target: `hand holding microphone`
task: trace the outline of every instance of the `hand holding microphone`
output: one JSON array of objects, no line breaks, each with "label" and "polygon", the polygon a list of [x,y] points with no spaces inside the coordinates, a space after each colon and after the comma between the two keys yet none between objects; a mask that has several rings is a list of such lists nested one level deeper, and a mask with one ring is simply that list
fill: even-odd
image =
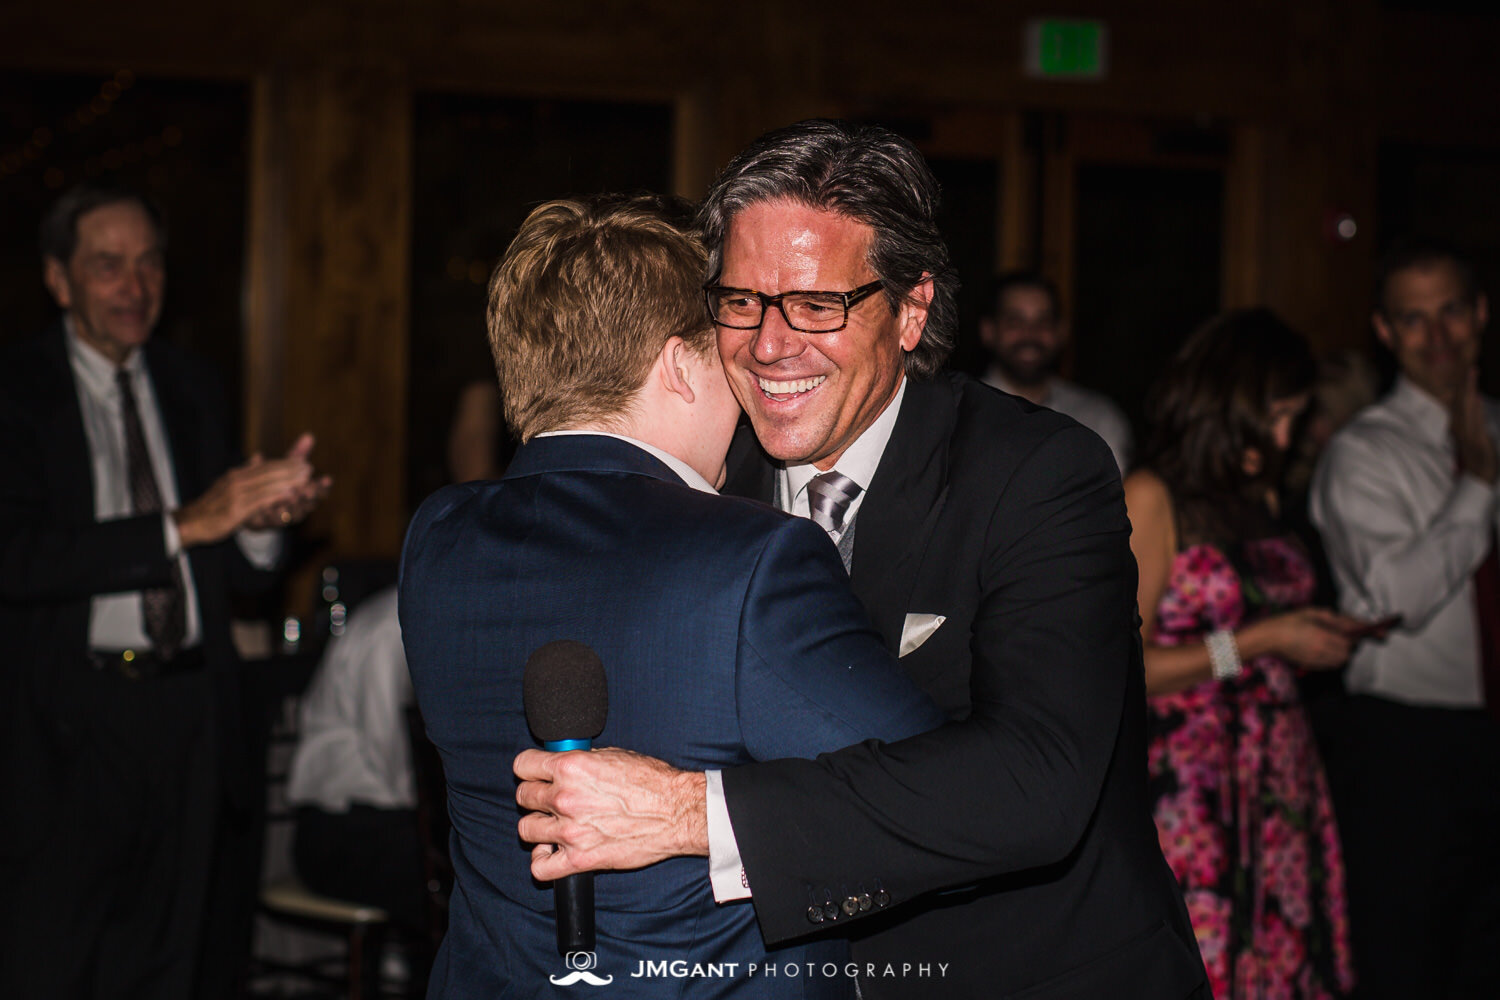
[{"label": "hand holding microphone", "polygon": [[[607,680],[601,660],[589,646],[573,640],[558,640],[540,647],[528,658],[523,679],[523,697],[527,720],[532,733],[548,751],[587,750],[604,727],[608,712]],[[593,874],[589,871],[556,880],[553,885],[557,922],[558,953],[593,952],[595,945]]]}]

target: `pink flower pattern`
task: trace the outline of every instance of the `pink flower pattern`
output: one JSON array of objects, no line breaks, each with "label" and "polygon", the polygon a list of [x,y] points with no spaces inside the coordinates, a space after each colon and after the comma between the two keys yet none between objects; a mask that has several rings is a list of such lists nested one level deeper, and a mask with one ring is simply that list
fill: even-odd
[{"label": "pink flower pattern", "polygon": [[[1248,661],[1240,677],[1149,699],[1152,737],[1147,756],[1161,850],[1182,887],[1216,999],[1338,998],[1353,988],[1342,854],[1323,769],[1289,663],[1271,655]],[[1208,631],[1236,628],[1263,615],[1306,605],[1311,599],[1315,576],[1303,549],[1293,538],[1268,538],[1244,545],[1239,568],[1218,547],[1199,543],[1178,553],[1158,611],[1155,641],[1165,646],[1202,642]]]}]

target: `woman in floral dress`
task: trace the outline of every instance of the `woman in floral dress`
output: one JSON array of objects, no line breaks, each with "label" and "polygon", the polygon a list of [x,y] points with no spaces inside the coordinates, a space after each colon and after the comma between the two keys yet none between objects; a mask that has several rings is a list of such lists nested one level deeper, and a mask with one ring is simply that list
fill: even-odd
[{"label": "woman in floral dress", "polygon": [[1146,459],[1124,484],[1140,571],[1139,594],[1152,739],[1148,761],[1161,848],[1181,885],[1217,1000],[1339,997],[1353,986],[1340,844],[1321,762],[1297,690],[1295,669],[1334,669],[1347,659],[1359,622],[1309,604],[1315,576],[1302,545],[1279,525],[1275,488],[1294,422],[1305,407],[1315,371],[1305,340],[1266,309],[1227,313],[1190,336],[1165,373],[1151,404]]}]

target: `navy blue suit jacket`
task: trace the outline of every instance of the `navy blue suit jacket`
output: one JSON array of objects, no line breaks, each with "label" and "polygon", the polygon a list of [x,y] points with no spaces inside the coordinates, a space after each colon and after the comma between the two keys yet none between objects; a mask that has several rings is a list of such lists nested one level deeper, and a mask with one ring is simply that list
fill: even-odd
[{"label": "navy blue suit jacket", "polygon": [[[512,760],[520,750],[536,745],[524,717],[521,675],[530,652],[553,639],[578,639],[599,652],[609,681],[609,720],[596,745],[623,746],[692,770],[719,769],[760,759],[813,755],[868,738],[897,739],[940,725],[944,718],[894,663],[854,597],[833,546],[819,527],[754,502],[695,492],[646,451],[608,436],[567,436],[540,438],[522,447],[502,480],[446,488],[424,503],[408,531],[399,602],[404,641],[420,709],[444,763],[449,789],[456,885],[430,998],[570,996],[548,980],[567,972],[556,950],[552,891],[529,878],[529,853],[517,839]],[[749,965],[769,962],[750,905],[714,903],[705,858],[679,858],[632,873],[601,873],[596,878],[598,976],[614,976],[609,996],[841,996],[849,981],[805,974],[806,962],[843,962],[843,942],[815,942],[771,953],[782,975],[751,975]],[[719,964],[720,977],[664,980],[632,976],[642,961]],[[786,976],[787,963],[802,965],[801,977]]]}]

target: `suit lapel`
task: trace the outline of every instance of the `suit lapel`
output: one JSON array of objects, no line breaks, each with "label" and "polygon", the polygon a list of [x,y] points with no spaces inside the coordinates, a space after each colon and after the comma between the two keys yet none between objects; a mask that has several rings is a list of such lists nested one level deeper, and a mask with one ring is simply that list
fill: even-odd
[{"label": "suit lapel", "polygon": [[[908,604],[921,559],[946,499],[948,450],[956,418],[957,392],[946,378],[924,383],[909,381],[898,419],[855,522],[852,587],[892,652],[898,650],[906,612]],[[728,478],[723,492],[772,503],[776,464],[760,449],[749,425],[740,428],[728,457]]]},{"label": "suit lapel", "polygon": [[857,516],[851,585],[892,650],[898,650],[905,616],[909,610],[934,610],[907,607],[923,555],[946,499],[948,478],[948,451],[955,420],[957,395],[948,380],[942,378],[922,384],[909,380],[901,411]]}]

